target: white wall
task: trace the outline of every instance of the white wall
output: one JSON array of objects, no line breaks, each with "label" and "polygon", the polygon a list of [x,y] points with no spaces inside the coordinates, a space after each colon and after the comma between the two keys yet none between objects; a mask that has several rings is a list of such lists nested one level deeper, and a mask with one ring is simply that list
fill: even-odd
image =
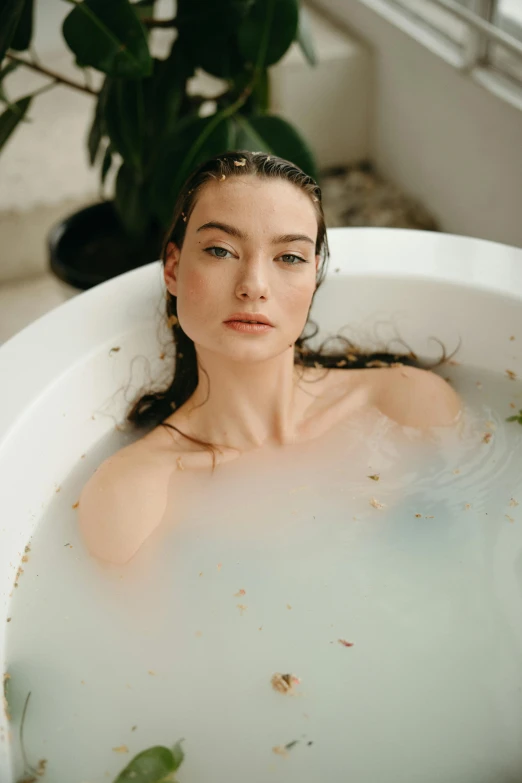
[{"label": "white wall", "polygon": [[332,14],[374,48],[375,92],[374,120],[370,145],[374,161],[383,173],[408,193],[418,196],[439,220],[445,232],[478,237],[522,247],[522,112],[492,94],[357,0],[315,0],[313,5]]}]

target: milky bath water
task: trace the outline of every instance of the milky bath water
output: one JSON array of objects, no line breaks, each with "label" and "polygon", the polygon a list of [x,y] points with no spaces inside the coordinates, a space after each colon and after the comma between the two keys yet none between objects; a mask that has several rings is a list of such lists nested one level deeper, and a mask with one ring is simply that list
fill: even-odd
[{"label": "milky bath water", "polygon": [[[118,431],[74,467],[28,545],[11,602],[7,652],[12,738],[22,775],[19,728],[28,693],[23,742],[29,763],[47,759],[45,781],[52,783],[100,783],[112,780],[137,752],[153,745],[172,745],[182,737],[186,756],[178,775],[180,783],[279,783],[353,780],[359,783],[508,783],[522,780],[522,425],[504,420],[522,408],[522,384],[515,379],[466,367],[444,368],[466,405],[458,427],[435,430],[427,437],[375,413],[342,422],[327,434],[305,444],[254,451],[215,470],[182,473],[183,497],[178,499],[172,485],[163,522],[130,563],[120,568],[99,563],[86,554],[77,531],[75,503],[85,482],[103,459],[129,441]],[[275,674],[292,675],[286,693],[271,681]]]}]

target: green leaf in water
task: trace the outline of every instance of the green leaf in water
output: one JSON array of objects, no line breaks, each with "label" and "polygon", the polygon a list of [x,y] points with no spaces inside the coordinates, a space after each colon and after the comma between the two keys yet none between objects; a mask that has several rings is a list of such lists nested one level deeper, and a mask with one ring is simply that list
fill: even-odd
[{"label": "green leaf in water", "polygon": [[520,409],[518,413],[514,415],[507,418],[506,419],[507,422],[511,422],[515,421],[522,425],[522,409]]},{"label": "green leaf in water", "polygon": [[149,748],[136,755],[112,783],[126,783],[130,781],[134,783],[174,783],[175,779],[174,775],[184,759],[184,755],[181,745],[182,739],[171,750],[163,746],[156,746]]}]

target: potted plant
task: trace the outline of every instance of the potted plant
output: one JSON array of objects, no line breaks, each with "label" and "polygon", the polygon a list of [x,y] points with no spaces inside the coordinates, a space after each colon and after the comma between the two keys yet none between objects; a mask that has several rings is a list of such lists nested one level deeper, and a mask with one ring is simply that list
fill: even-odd
[{"label": "potted plant", "polygon": [[[173,18],[157,18],[155,0],[65,0],[73,7],[63,23],[62,34],[80,69],[92,69],[102,75],[98,91],[49,70],[28,54],[33,34],[34,0],[0,0],[0,99],[6,105],[0,116],[0,148],[30,113],[31,103],[43,89],[10,102],[6,88],[9,76],[16,68],[31,68],[50,77],[46,90],[58,84],[90,91],[96,101],[87,142],[90,163],[99,167],[102,188],[109,171],[116,172],[113,197],[80,211],[53,229],[49,238],[51,267],[59,277],[82,290],[157,258],[163,234],[168,226],[177,194],[190,170],[202,160],[230,149],[264,150],[290,159],[312,176],[316,176],[313,155],[296,129],[280,117],[270,113],[269,70],[297,40],[311,65],[314,61],[313,47],[298,0],[179,0]],[[222,80],[223,89],[211,98],[188,90],[189,81],[200,70]],[[155,27],[171,32],[170,52],[165,58],[156,57],[149,40]]]}]

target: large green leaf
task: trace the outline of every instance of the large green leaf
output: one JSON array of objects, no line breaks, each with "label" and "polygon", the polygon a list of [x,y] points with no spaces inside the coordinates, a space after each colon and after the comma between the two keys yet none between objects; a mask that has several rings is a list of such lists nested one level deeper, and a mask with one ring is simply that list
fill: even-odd
[{"label": "large green leaf", "polygon": [[29,95],[22,98],[9,106],[0,116],[0,151],[17,126],[23,119],[30,105],[33,96]]},{"label": "large green leaf", "polygon": [[298,28],[299,13],[298,0],[257,0],[241,25],[238,35],[239,50],[245,59],[257,68],[264,68],[273,64],[280,60],[296,37]]},{"label": "large green leaf", "polygon": [[233,122],[236,134],[235,139],[235,145],[238,150],[247,150],[253,152],[262,152],[276,154],[269,144],[254,128],[249,121],[250,118],[238,114],[233,118]]},{"label": "large green leaf", "polygon": [[251,88],[251,92],[243,105],[242,110],[246,115],[264,113],[268,111],[270,106],[270,75],[268,69],[264,69],[256,73],[256,77],[252,84],[252,72],[246,71],[234,80],[234,95],[240,96],[245,88]]},{"label": "large green leaf", "polygon": [[103,186],[107,175],[111,167],[112,163],[112,153],[113,151],[111,145],[109,144],[106,149],[104,155],[102,163],[100,179],[101,181],[101,185]]},{"label": "large green leaf", "polygon": [[143,96],[143,80],[110,79],[104,106],[105,118],[105,126],[113,147],[133,168],[140,170],[142,165],[145,125],[145,110]]},{"label": "large green leaf", "polygon": [[150,222],[150,213],[147,207],[146,194],[142,183],[136,173],[130,165],[124,162],[118,172],[116,182],[115,205],[120,218],[130,236],[139,237],[143,235]]},{"label": "large green leaf", "polygon": [[147,137],[157,144],[175,130],[182,103],[186,95],[186,81],[193,76],[195,70],[190,53],[179,37],[174,43],[168,57],[164,60],[155,60],[153,78],[145,80],[146,98],[146,115]]},{"label": "large green leaf", "polygon": [[28,49],[31,43],[33,32],[34,0],[25,0],[22,13],[17,26],[15,33],[11,42],[10,48],[19,51],[24,51]]},{"label": "large green leaf", "polygon": [[315,66],[317,63],[317,58],[314,46],[310,21],[305,8],[302,5],[299,10],[299,18],[297,36],[297,41],[305,57],[308,61],[310,65]]},{"label": "large green leaf", "polygon": [[6,51],[10,47],[22,14],[24,7],[25,0],[0,0],[0,63],[3,61]]},{"label": "large green leaf", "polygon": [[144,19],[151,18],[153,17],[155,0],[141,0],[132,4],[135,11],[140,21]]},{"label": "large green leaf", "polygon": [[135,78],[150,75],[152,71],[152,59],[150,55],[145,31],[137,16],[136,12],[127,0],[84,0],[75,6],[63,23],[63,34],[67,44],[76,56],[78,62],[83,66],[88,65],[115,77]]},{"label": "large green leaf", "polygon": [[195,64],[214,76],[225,79],[230,79],[244,68],[244,59],[240,53],[237,42],[237,32],[252,3],[252,0],[193,0],[179,0],[176,20],[179,33],[179,39],[190,53],[191,58]]},{"label": "large green leaf", "polygon": [[106,77],[98,95],[93,121],[89,131],[87,144],[88,148],[90,165],[94,164],[101,140],[106,131],[105,114],[106,100],[110,81],[109,77]]},{"label": "large green leaf", "polygon": [[272,153],[293,163],[317,181],[317,171],[313,155],[306,142],[296,129],[280,117],[273,115],[257,115],[246,117],[237,114],[234,120],[238,129],[236,140],[237,147],[255,151],[261,151]]},{"label": "large green leaf", "polygon": [[157,161],[153,175],[150,194],[151,206],[160,222],[165,227],[169,225],[176,200],[185,180],[193,169],[208,158],[230,150],[233,146],[234,139],[232,122],[225,116],[218,114],[205,118],[197,117],[185,125],[184,130],[165,145],[163,153]]}]

